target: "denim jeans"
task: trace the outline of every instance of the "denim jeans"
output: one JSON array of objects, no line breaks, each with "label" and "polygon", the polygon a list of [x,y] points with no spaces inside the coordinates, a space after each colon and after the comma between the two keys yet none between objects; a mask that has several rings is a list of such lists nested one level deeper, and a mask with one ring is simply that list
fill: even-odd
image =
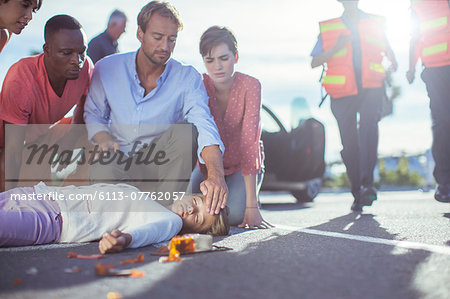
[{"label": "denim jeans", "polygon": [[[230,225],[235,226],[241,224],[244,218],[246,206],[246,192],[244,180],[241,171],[239,171],[230,175],[226,175],[225,179],[228,189],[227,205],[230,211],[229,217]],[[196,166],[192,174],[190,182],[188,188],[188,192],[196,193],[200,193],[200,184],[204,179],[202,175],[198,166]],[[257,187],[256,185],[257,195],[258,195],[262,183],[263,177],[263,172],[257,175]],[[259,196],[258,197],[258,203],[259,201]]]}]

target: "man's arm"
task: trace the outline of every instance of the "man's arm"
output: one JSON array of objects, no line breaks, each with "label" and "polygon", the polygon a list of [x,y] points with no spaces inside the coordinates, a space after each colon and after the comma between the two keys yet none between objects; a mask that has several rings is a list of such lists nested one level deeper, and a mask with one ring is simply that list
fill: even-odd
[{"label": "man's arm", "polygon": [[119,150],[119,146],[113,139],[113,138],[109,132],[108,126],[108,122],[110,115],[110,109],[100,76],[100,68],[96,67],[93,73],[90,87],[84,107],[84,121],[85,121],[88,133],[88,138],[98,144],[100,151],[107,151],[111,150],[115,151]]},{"label": "man's arm", "polygon": [[389,67],[389,71],[393,73],[394,72],[396,72],[398,68],[398,64],[394,53],[388,39],[387,38],[386,34],[384,37],[386,48],[385,52],[386,56],[391,63],[391,66]]},{"label": "man's arm", "polygon": [[332,48],[317,55],[312,57],[311,66],[313,68],[315,68],[324,64],[329,60],[339,51],[344,47],[345,47],[347,43],[351,42],[351,35],[345,35],[341,34]]},{"label": "man's arm", "polygon": [[201,154],[207,169],[207,179],[200,184],[200,190],[206,197],[206,203],[207,211],[213,214],[219,214],[220,210],[221,209],[225,208],[228,193],[228,189],[224,177],[222,154],[218,146],[214,145],[203,147]]},{"label": "man's arm", "polygon": [[411,15],[412,30],[409,51],[409,68],[406,74],[406,77],[410,85],[414,82],[415,76],[415,67],[417,63],[418,57],[417,52],[417,48],[419,44],[420,36],[418,26],[418,21],[417,17],[413,11]]},{"label": "man's arm", "polygon": [[192,67],[190,77],[191,81],[187,90],[187,94],[184,101],[183,112],[186,120],[190,123],[194,124],[198,132],[198,148],[197,153],[200,164],[206,164],[207,172],[207,179],[201,183],[200,187],[202,192],[206,197],[207,209],[212,214],[219,213],[221,207],[225,207],[228,190],[225,183],[222,158],[223,153],[225,149],[220,137],[218,130],[209,110],[208,103],[208,98],[201,75]]},{"label": "man's arm", "polygon": [[419,43],[419,38],[415,36],[413,36],[410,41],[409,56],[409,68],[406,74],[406,77],[410,85],[414,82],[415,78],[415,66],[417,62],[416,55],[417,48]]}]

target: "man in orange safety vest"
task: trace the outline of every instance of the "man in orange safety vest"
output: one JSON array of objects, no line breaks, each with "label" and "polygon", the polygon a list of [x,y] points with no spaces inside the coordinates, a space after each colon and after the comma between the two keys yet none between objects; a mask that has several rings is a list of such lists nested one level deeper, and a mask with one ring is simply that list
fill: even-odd
[{"label": "man in orange safety vest", "polygon": [[326,73],[322,80],[322,85],[331,97],[331,109],[337,121],[339,127],[343,149],[341,153],[351,185],[351,189],[354,199],[352,206],[352,211],[361,211],[363,206],[370,206],[376,198],[376,190],[373,185],[374,181],[373,173],[377,160],[378,134],[378,123],[381,117],[382,101],[385,96],[384,83],[386,71],[381,63],[386,56],[391,63],[390,71],[397,71],[397,62],[385,34],[383,17],[367,14],[358,8],[359,0],[338,0],[344,6],[344,14],[340,17],[320,22],[320,34],[317,42],[311,54],[313,58],[311,63],[312,69],[321,65],[326,65]]},{"label": "man in orange safety vest", "polygon": [[411,39],[410,48],[409,70],[406,75],[410,84],[414,81],[415,73],[415,66],[419,58],[420,58],[424,67],[421,77],[425,83],[430,101],[433,137],[432,152],[435,162],[435,168],[433,174],[438,185],[435,194],[435,199],[441,202],[450,202],[450,51],[449,47],[450,41],[450,4],[449,0],[411,0],[412,16],[414,26]]}]

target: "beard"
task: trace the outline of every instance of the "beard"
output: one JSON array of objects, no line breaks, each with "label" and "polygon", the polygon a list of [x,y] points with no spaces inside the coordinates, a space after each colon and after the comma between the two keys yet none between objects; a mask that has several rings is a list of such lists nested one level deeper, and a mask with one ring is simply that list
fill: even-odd
[{"label": "beard", "polygon": [[[145,55],[149,61],[156,65],[165,65],[170,58],[171,57],[171,53],[170,52],[156,51],[155,51],[150,54],[143,51]],[[161,57],[160,55],[165,55],[165,57]]]}]

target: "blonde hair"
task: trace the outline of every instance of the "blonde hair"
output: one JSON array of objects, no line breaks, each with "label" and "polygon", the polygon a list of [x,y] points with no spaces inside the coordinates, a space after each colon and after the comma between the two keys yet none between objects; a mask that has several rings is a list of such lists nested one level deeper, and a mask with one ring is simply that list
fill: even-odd
[{"label": "blonde hair", "polygon": [[230,227],[229,220],[228,215],[229,217],[229,210],[228,206],[225,206],[225,208],[220,210],[220,214],[216,215],[216,219],[215,221],[209,229],[201,233],[209,234],[215,236],[221,236],[228,235],[229,233]]},{"label": "blonde hair", "polygon": [[[221,236],[228,235],[229,233],[230,228],[229,219],[229,210],[228,206],[225,206],[225,208],[220,210],[219,214],[215,215],[214,214],[215,220],[211,226],[211,227],[197,233],[208,234],[215,236]],[[193,196],[197,196],[201,198],[203,202],[204,200],[205,202],[205,197],[203,194],[199,193],[194,193]]]}]

